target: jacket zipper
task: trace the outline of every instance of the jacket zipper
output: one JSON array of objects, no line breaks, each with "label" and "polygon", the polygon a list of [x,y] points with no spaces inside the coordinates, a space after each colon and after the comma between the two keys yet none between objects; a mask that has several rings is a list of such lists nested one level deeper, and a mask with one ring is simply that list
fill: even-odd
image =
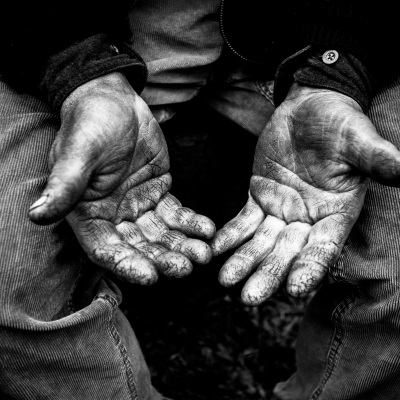
[{"label": "jacket zipper", "polygon": [[241,54],[232,46],[227,37],[226,34],[223,23],[223,18],[224,0],[221,0],[220,7],[220,16],[219,14],[220,29],[222,36],[226,44],[233,53],[242,59],[248,62],[255,64],[263,65],[264,63],[250,59],[246,57]]}]

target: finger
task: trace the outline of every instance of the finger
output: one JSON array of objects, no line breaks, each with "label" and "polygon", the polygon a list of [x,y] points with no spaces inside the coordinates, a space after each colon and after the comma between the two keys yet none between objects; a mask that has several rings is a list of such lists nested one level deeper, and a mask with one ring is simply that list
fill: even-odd
[{"label": "finger", "polygon": [[220,230],[216,234],[210,245],[214,256],[218,255],[239,245],[251,237],[255,232],[258,227],[263,221],[265,217],[264,213],[251,196],[245,206],[235,218],[230,221]]},{"label": "finger", "polygon": [[197,214],[192,210],[182,206],[178,199],[170,194],[167,194],[158,204],[156,208],[156,212],[163,220],[167,224],[169,228],[178,230],[186,234],[209,238],[213,237],[215,233],[215,224],[208,218],[202,215]]},{"label": "finger", "polygon": [[189,239],[183,234],[177,231],[170,231],[161,218],[153,211],[149,211],[139,218],[136,222],[137,225],[141,230],[146,238],[149,242],[161,244],[171,250],[182,253],[191,260],[199,263],[204,264],[210,261],[212,254],[210,247],[205,243],[199,240],[193,239]]},{"label": "finger", "polygon": [[152,243],[149,243],[138,226],[134,223],[124,221],[120,224],[116,226],[117,230],[122,236],[123,240],[136,248],[156,265],[158,272],[160,272],[167,277],[176,278],[183,277],[189,274],[192,270],[192,265],[187,258],[176,252],[170,251],[164,246]]},{"label": "finger", "polygon": [[349,130],[349,137],[343,150],[343,155],[347,162],[348,162],[373,179],[383,184],[400,187],[400,152],[393,144],[387,141],[380,136],[372,123],[366,116],[362,115]]},{"label": "finger", "polygon": [[244,278],[273,250],[279,234],[287,224],[285,222],[273,216],[267,216],[263,223],[259,227],[256,231],[252,239],[237,250],[227,261],[220,270],[219,277],[219,282],[225,286],[232,286]]},{"label": "finger", "polygon": [[154,211],[148,211],[135,221],[135,223],[140,229],[143,234],[149,242],[157,242],[160,237],[164,234],[168,232],[169,230],[165,223],[161,219]]},{"label": "finger", "polygon": [[242,291],[242,299],[245,304],[252,305],[256,305],[260,304],[273,294],[278,288],[286,277],[288,273],[293,261],[306,244],[311,227],[309,224],[298,222],[293,222],[281,231],[274,249],[263,261],[255,273],[249,278]]},{"label": "finger", "polygon": [[82,247],[90,259],[96,264],[112,272],[120,278],[129,282],[144,285],[149,285],[155,283],[158,278],[157,270],[151,261],[141,252],[130,244],[123,240],[120,234],[112,223],[104,220],[79,220],[76,211],[67,216],[76,236]]},{"label": "finger", "polygon": [[212,253],[211,249],[207,244],[202,241],[195,239],[187,238],[183,233],[176,231],[169,231],[160,236],[157,242],[163,245],[167,248],[176,252],[179,252],[183,254],[191,260],[200,264],[206,264],[210,261],[212,257]]},{"label": "finger", "polygon": [[[308,210],[299,192],[291,187],[279,183],[273,179],[263,177],[255,175],[251,177],[250,186],[250,192],[254,199],[266,214],[274,215],[289,223],[297,221],[312,222],[309,216]],[[276,162],[270,161],[268,164],[268,173],[278,179],[285,181],[295,180],[299,178],[290,171],[279,166]],[[267,161],[265,159],[264,167]],[[273,168],[274,172],[270,172]]]},{"label": "finger", "polygon": [[[115,195],[123,197],[123,200],[118,208],[116,223],[118,224],[123,221],[134,221],[148,210],[155,209],[161,198],[167,193],[171,186],[172,180],[170,174],[165,174],[142,183],[137,186],[132,186],[136,184],[133,178],[128,178],[121,186],[121,193],[116,190]],[[116,203],[114,200],[110,205],[110,213],[115,212],[113,209]],[[132,188],[127,190],[125,190],[126,185]]]},{"label": "finger", "polygon": [[100,246],[94,249],[92,253],[88,253],[89,258],[96,264],[109,270],[121,279],[133,283],[144,285],[149,285],[153,284],[157,281],[158,277],[157,271],[153,263],[138,250],[123,241],[118,242],[114,241],[111,243],[104,243]]},{"label": "finger", "polygon": [[117,227],[116,228],[119,233],[124,241],[128,243],[132,246],[136,246],[138,243],[142,242],[147,241],[139,227],[134,223],[126,221],[125,221],[115,226]]},{"label": "finger", "polygon": [[323,280],[330,267],[337,261],[353,224],[344,216],[340,215],[336,215],[320,221],[314,225],[308,239],[308,243],[300,253],[293,265],[289,274],[287,282],[287,292],[294,297],[301,297],[311,292],[317,288]]},{"label": "finger", "polygon": [[191,263],[188,258],[181,254],[176,252],[167,250],[166,248],[160,245],[146,242],[141,242],[135,246],[139,250],[147,257],[153,261],[156,266],[158,272],[169,278],[181,278],[190,274],[193,268]]},{"label": "finger", "polygon": [[34,222],[38,224],[49,224],[58,220],[66,216],[73,208],[82,196],[87,186],[90,174],[86,164],[79,159],[74,157],[73,151],[70,156],[68,155],[56,162],[53,167],[46,186],[40,197],[29,209],[29,218]]}]

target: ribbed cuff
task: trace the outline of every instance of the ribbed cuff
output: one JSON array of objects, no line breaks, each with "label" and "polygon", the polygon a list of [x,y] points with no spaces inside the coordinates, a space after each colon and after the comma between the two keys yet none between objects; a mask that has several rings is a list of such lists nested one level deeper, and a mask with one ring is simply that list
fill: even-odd
[{"label": "ribbed cuff", "polygon": [[323,62],[322,58],[325,51],[321,50],[308,57],[304,65],[294,73],[294,81],[301,84],[313,87],[330,89],[346,95],[350,97],[359,103],[364,112],[367,112],[373,95],[375,86],[372,76],[364,65],[355,56],[341,52],[337,52],[338,56],[337,60],[331,64],[327,64]]},{"label": "ribbed cuff", "polygon": [[359,103],[364,112],[368,110],[370,102],[374,92],[376,84],[368,69],[357,58],[350,54],[338,51],[338,58],[333,64],[326,64],[322,59],[325,50],[335,50],[333,49],[319,49],[309,46],[285,60],[279,67],[276,76],[274,99],[276,105],[279,105],[285,98],[292,83],[296,82],[308,86],[333,90],[346,95],[352,98]]},{"label": "ribbed cuff", "polygon": [[131,85],[137,93],[141,92],[146,84],[147,74],[146,66],[140,56],[124,43],[111,40],[106,34],[97,34],[71,46],[67,49],[51,57],[48,61],[44,72],[40,81],[40,89],[46,95],[48,100],[54,111],[58,113],[65,98],[74,90],[79,86],[89,81],[106,74],[117,71],[122,72],[126,77]]},{"label": "ribbed cuff", "polygon": [[384,44],[380,45],[374,41],[374,37],[367,37],[362,35],[358,36],[344,26],[339,21],[335,24],[334,20],[323,24],[315,23],[305,23],[298,29],[298,34],[307,43],[318,46],[319,48],[334,49],[339,49],[346,53],[352,54],[365,65],[368,70],[374,73],[378,70],[382,60],[382,51]]}]

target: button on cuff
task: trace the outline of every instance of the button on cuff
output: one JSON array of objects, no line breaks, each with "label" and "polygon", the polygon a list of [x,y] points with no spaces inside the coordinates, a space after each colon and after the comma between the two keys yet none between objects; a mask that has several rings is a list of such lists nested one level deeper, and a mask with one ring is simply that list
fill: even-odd
[{"label": "button on cuff", "polygon": [[112,43],[110,46],[111,50],[115,53],[113,54],[119,55],[120,53],[119,49],[114,45]]},{"label": "button on cuff", "polygon": [[336,62],[339,58],[339,53],[335,50],[327,50],[322,56],[322,61],[326,64],[332,64]]}]

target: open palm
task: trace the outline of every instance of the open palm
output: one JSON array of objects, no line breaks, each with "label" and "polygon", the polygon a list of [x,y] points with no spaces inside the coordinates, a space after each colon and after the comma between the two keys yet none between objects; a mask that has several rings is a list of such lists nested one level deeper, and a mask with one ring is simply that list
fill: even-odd
[{"label": "open palm", "polygon": [[276,111],[258,141],[250,184],[249,199],[244,209],[218,232],[211,246],[215,256],[246,241],[224,265],[220,272],[220,282],[227,286],[237,283],[256,269],[244,286],[242,296],[244,303],[257,305],[272,295],[287,277],[287,291],[294,296],[301,296],[313,290],[320,284],[329,268],[338,258],[353,225],[358,217],[362,207],[367,186],[367,175],[386,184],[399,178],[400,154],[394,146],[381,138],[370,121],[362,112],[357,103],[348,97],[332,91],[294,85],[286,99]]},{"label": "open palm", "polygon": [[154,283],[159,273],[172,277],[179,277],[189,274],[192,268],[191,261],[206,263],[212,256],[210,247],[200,240],[188,238],[185,234],[210,238],[214,233],[214,225],[209,219],[181,206],[180,202],[168,193],[172,180],[168,173],[169,161],[166,143],[160,128],[144,101],[136,94],[121,74],[112,74],[90,82],[77,89],[64,102],[61,115],[62,124],[50,154],[51,173],[41,198],[31,207],[30,218],[37,223],[50,223],[67,215],[67,219],[84,250],[92,261],[131,282],[146,284]]}]

